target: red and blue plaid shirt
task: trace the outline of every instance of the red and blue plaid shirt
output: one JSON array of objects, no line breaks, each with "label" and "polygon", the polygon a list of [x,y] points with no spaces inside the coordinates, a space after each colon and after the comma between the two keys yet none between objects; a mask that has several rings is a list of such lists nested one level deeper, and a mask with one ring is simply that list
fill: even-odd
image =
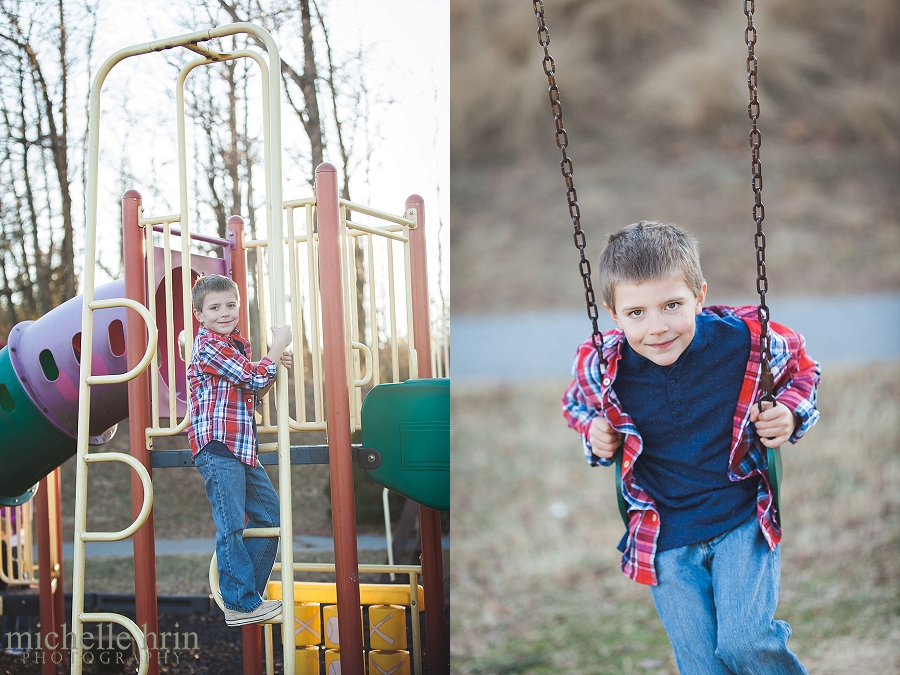
[{"label": "red and blue plaid shirt", "polygon": [[188,434],[193,457],[210,441],[219,441],[225,444],[241,462],[255,467],[257,462],[257,439],[253,424],[255,410],[256,392],[267,386],[276,377],[276,364],[266,356],[258,364],[254,364],[242,354],[239,345],[245,354],[250,354],[251,344],[236,329],[227,337],[201,327],[195,340],[193,357],[188,370],[191,420]]},{"label": "red and blue plaid shirt", "polygon": [[[623,434],[622,493],[628,506],[629,524],[621,566],[623,573],[638,583],[653,585],[658,584],[655,567],[656,545],[660,527],[658,510],[652,497],[635,482],[633,468],[643,449],[643,441],[632,419],[623,409],[612,387],[615,380],[625,338],[621,330],[616,329],[603,334],[603,353],[608,363],[605,373],[600,374],[597,355],[590,338],[579,346],[573,368],[574,380],[562,397],[563,413],[569,425],[581,435],[585,455],[592,466],[608,465],[613,462],[594,456],[589,439],[589,428],[594,418],[602,414],[614,428]],[[750,329],[751,337],[750,353],[734,415],[733,438],[730,452],[728,478],[733,482],[760,476],[757,500],[757,519],[768,544],[773,550],[783,536],[772,507],[772,493],[768,478],[766,449],[755,436],[750,421],[750,408],[759,397],[760,375],[759,337],[761,330],[755,306],[736,308],[712,306],[703,310],[720,316],[729,315],[742,319]],[[770,320],[769,325],[772,358],[770,363],[775,383],[773,390],[777,401],[788,407],[799,420],[790,441],[795,442],[807,432],[819,418],[816,402],[816,390],[821,371],[818,363],[807,357],[803,336]]]}]

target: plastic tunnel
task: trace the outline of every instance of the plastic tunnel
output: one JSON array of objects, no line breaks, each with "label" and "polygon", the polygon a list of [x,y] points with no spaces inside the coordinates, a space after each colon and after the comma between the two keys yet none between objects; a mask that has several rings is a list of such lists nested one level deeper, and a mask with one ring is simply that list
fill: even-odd
[{"label": "plastic tunnel", "polygon": [[[76,453],[79,380],[80,374],[82,297],[78,295],[37,320],[18,323],[10,333],[7,345],[0,352],[0,505],[17,505],[31,498],[39,480]],[[126,308],[113,308],[94,311],[93,354],[91,370],[92,375],[120,374],[126,372],[125,339]],[[127,383],[91,387],[90,444],[105,444],[115,433],[117,424],[128,416]],[[183,330],[180,256],[173,254],[172,312],[176,337]],[[227,273],[223,259],[191,256],[191,282],[202,273]],[[162,357],[159,367],[161,409],[168,409],[166,330],[160,329],[159,349]],[[176,359],[176,405],[179,415],[184,414],[186,399],[184,380],[185,364],[179,353]],[[165,285],[159,272],[154,285],[157,325],[163,327],[166,311]],[[124,297],[124,280],[118,280],[95,289],[95,300]]]}]

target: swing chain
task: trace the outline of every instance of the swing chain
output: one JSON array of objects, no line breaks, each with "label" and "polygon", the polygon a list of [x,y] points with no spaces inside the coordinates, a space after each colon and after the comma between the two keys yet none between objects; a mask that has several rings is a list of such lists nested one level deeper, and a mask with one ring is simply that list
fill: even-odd
[{"label": "swing chain", "polygon": [[753,22],[755,0],[744,0],[744,12],[747,18],[747,26],[745,30],[745,42],[748,48],[747,65],[747,79],[750,98],[748,105],[748,114],[752,123],[749,139],[751,151],[752,188],[755,196],[753,215],[757,227],[754,239],[757,268],[757,291],[759,295],[758,317],[760,324],[761,395],[760,401],[776,402],[772,394],[773,382],[771,370],[771,343],[768,326],[770,312],[766,302],[766,294],[768,290],[765,255],[766,249],[766,237],[761,226],[765,216],[764,205],[761,198],[763,183],[760,157],[761,133],[757,125],[760,112],[758,97],[758,61],[754,51],[757,40],[757,30]]},{"label": "swing chain", "polygon": [[585,254],[586,240],[580,222],[580,209],[574,184],[572,159],[567,155],[568,137],[563,122],[562,109],[558,87],[555,80],[555,61],[549,52],[550,34],[544,19],[544,8],[542,0],[533,0],[533,7],[537,23],[537,34],[539,43],[545,52],[542,62],[543,70],[548,79],[548,91],[555,128],[556,143],[561,151],[560,169],[566,185],[566,196],[569,212],[574,228],[573,240],[580,256],[579,269],[583,282],[588,316],[592,323],[592,342],[599,360],[600,372],[604,374],[607,363],[602,353],[602,336],[598,326],[599,312],[591,280],[591,270],[590,263]]}]

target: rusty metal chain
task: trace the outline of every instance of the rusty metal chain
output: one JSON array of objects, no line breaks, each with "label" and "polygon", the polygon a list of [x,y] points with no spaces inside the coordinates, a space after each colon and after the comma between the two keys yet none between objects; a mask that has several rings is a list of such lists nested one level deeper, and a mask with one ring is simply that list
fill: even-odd
[{"label": "rusty metal chain", "polygon": [[580,209],[574,184],[572,160],[567,154],[568,138],[563,122],[559,90],[555,80],[555,62],[549,52],[550,34],[544,19],[544,8],[542,0],[532,0],[537,24],[538,41],[544,51],[542,63],[544,72],[548,79],[548,91],[555,127],[556,144],[560,148],[562,156],[560,167],[566,186],[566,197],[570,215],[574,228],[573,238],[580,255],[579,269],[583,282],[588,316],[592,323],[592,342],[598,357],[601,374],[605,371],[607,363],[602,353],[602,337],[598,325],[599,312],[591,280],[591,270],[590,263],[585,254],[586,239],[580,223]]},{"label": "rusty metal chain", "polygon": [[753,217],[756,223],[755,245],[757,269],[757,291],[759,295],[758,317],[760,324],[761,394],[760,401],[768,401],[774,404],[775,400],[772,393],[773,381],[771,370],[771,343],[768,327],[770,312],[765,300],[768,289],[768,281],[766,273],[766,237],[761,225],[765,216],[764,205],[761,198],[763,183],[760,157],[761,133],[757,125],[760,111],[757,82],[758,61],[754,51],[757,40],[757,30],[753,22],[755,4],[754,0],[744,0],[744,12],[747,18],[747,26],[745,30],[745,42],[748,48],[747,65],[747,79],[750,98],[748,105],[748,114],[752,123],[749,139],[751,151],[752,188],[755,198],[753,209]]}]

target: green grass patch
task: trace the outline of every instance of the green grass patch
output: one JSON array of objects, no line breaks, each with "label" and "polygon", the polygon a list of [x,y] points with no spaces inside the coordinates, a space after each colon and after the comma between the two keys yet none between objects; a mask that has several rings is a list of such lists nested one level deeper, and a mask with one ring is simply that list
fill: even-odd
[{"label": "green grass patch", "polygon": [[677,673],[665,633],[648,596],[646,601],[613,604],[569,589],[545,600],[527,612],[528,620],[517,620],[514,629],[516,635],[492,644],[491,649],[474,655],[454,654],[454,670],[475,675],[563,675],[609,674],[613,675]]}]

